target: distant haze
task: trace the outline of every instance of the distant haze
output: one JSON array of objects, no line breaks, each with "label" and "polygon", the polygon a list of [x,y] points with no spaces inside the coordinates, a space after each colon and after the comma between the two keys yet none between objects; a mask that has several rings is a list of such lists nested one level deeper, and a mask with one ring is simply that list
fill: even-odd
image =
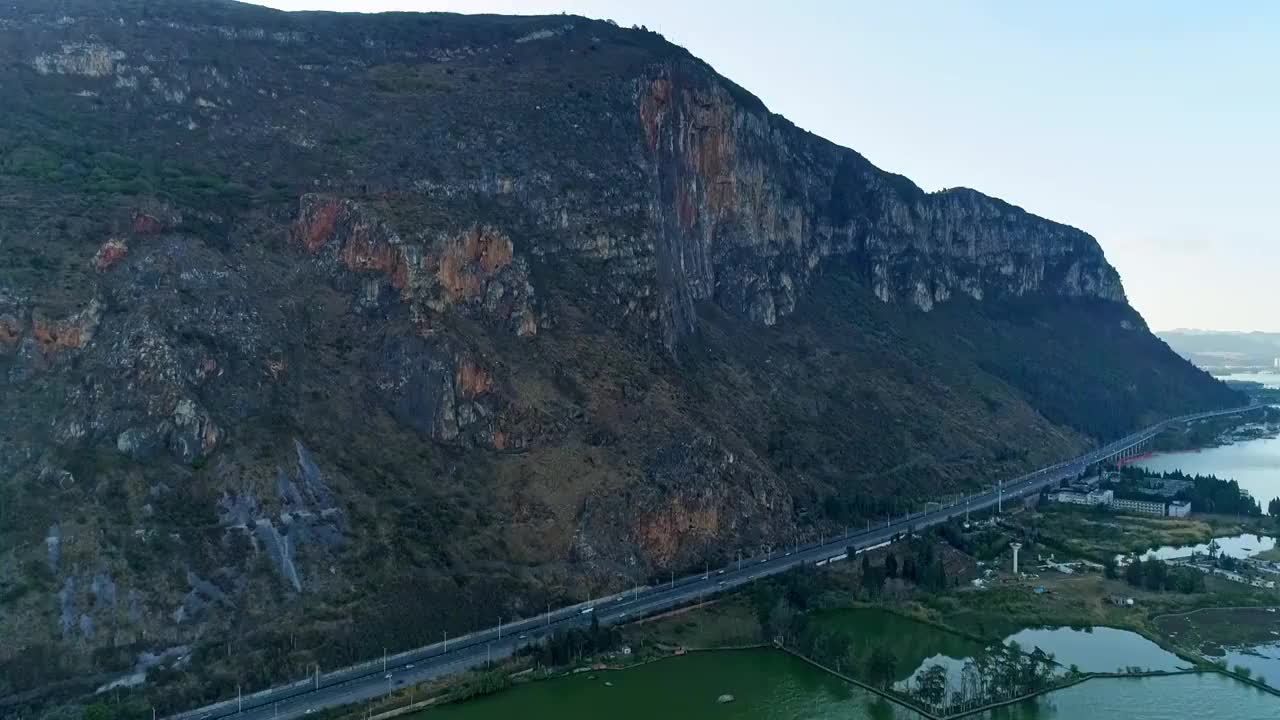
[{"label": "distant haze", "polygon": [[1175,351],[1202,368],[1215,371],[1230,371],[1260,369],[1276,370],[1280,357],[1280,333],[1228,333],[1197,330],[1172,330],[1158,333]]},{"label": "distant haze", "polygon": [[1280,242],[1273,217],[1280,153],[1280,94],[1274,91],[1280,60],[1280,3],[1092,2],[1054,4],[1013,2],[792,2],[767,5],[726,1],[514,0],[264,0],[260,3],[284,9],[364,11],[399,10],[537,14],[570,13],[646,25],[692,51],[800,126],[859,151],[881,167],[906,175],[928,190],[965,185],[1094,234],[1122,275],[1130,300],[1152,326],[1280,331],[1280,298],[1272,288],[1280,272]]}]

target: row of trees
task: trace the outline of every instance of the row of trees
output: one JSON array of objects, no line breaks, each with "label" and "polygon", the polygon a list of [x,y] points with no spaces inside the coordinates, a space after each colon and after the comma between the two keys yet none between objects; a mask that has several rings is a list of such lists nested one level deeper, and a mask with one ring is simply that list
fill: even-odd
[{"label": "row of trees", "polygon": [[930,537],[912,539],[903,553],[900,562],[897,553],[892,551],[887,554],[882,564],[878,566],[872,564],[867,553],[862,554],[861,565],[861,585],[872,596],[878,596],[882,591],[887,580],[900,579],[928,591],[934,592],[946,589],[951,583],[946,571],[942,556],[937,551]]},{"label": "row of trees", "polygon": [[621,634],[616,626],[601,627],[597,616],[593,614],[590,626],[585,629],[572,629],[556,632],[543,644],[528,648],[536,655],[539,662],[546,667],[554,667],[563,666],[592,655],[612,650],[618,647],[621,642]]}]

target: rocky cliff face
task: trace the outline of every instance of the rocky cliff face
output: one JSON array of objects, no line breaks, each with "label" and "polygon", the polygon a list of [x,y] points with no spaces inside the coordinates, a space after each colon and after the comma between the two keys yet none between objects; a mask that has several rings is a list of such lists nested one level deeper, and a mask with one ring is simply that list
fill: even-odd
[{"label": "rocky cliff face", "polygon": [[[0,545],[0,637],[0,698],[66,679],[149,672],[172,707],[236,683],[252,686],[456,631],[498,615],[522,614],[843,525],[1050,460],[1154,417],[1237,400],[1149,335],[1093,238],[968,189],[929,194],[769,112],[756,98],[655,34],[582,18],[292,15],[229,2],[12,1],[0,5],[0,85],[9,91],[0,126]],[[228,649],[250,661],[224,668]]]},{"label": "rocky cliff face", "polygon": [[1092,237],[965,188],[927,195],[906,180],[881,171],[854,152],[795,128],[693,61],[673,61],[660,66],[639,82],[640,117],[653,177],[652,219],[665,341],[670,345],[696,326],[694,304],[707,298],[748,319],[771,326],[794,309],[797,299],[834,258],[848,257],[881,301],[913,304],[924,312],[960,293],[978,300],[1034,294],[1125,301],[1119,278]]}]

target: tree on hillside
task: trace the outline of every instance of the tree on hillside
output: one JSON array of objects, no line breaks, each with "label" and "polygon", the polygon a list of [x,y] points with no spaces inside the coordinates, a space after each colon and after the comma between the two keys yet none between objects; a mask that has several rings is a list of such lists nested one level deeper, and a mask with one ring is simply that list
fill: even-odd
[{"label": "tree on hillside", "polygon": [[894,554],[890,553],[886,558],[884,564],[885,573],[888,578],[896,578],[898,574],[898,563]]}]

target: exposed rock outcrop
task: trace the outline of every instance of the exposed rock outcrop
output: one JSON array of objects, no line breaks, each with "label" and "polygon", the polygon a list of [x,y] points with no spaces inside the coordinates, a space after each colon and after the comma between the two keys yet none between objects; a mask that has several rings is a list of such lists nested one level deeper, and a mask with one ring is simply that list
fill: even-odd
[{"label": "exposed rock outcrop", "polygon": [[965,188],[926,195],[906,179],[880,171],[854,152],[804,132],[755,103],[697,63],[685,60],[667,63],[652,77],[638,81],[638,116],[652,167],[654,195],[651,204],[663,336],[669,347],[694,328],[696,302],[713,298],[732,313],[769,326],[790,312],[815,277],[837,260],[853,265],[883,302],[909,303],[925,311],[959,293],[975,299],[1043,295],[1125,301],[1119,278],[1092,237]]},{"label": "exposed rock outcrop", "polygon": [[32,313],[31,324],[31,336],[41,354],[47,357],[56,355],[69,351],[82,349],[92,341],[102,314],[102,306],[95,297],[84,309],[70,315],[59,318],[50,317],[43,309],[38,308]]},{"label": "exposed rock outcrop", "polygon": [[23,333],[22,326],[18,318],[13,315],[8,314],[4,314],[0,316],[0,353],[4,353],[13,352],[19,344],[22,338]]},{"label": "exposed rock outcrop", "polygon": [[360,287],[365,299],[376,301],[385,282],[405,302],[410,304],[421,329],[430,334],[442,313],[453,307],[496,322],[523,336],[536,335],[538,324],[526,260],[515,255],[513,242],[507,235],[490,226],[475,226],[456,232],[429,235],[420,231],[408,242],[374,210],[359,202],[330,196],[308,195],[301,198],[298,218],[292,229],[293,240],[335,269],[341,268],[356,274],[377,276]]},{"label": "exposed rock outcrop", "polygon": [[99,271],[105,271],[125,257],[128,252],[128,246],[126,241],[120,238],[112,238],[103,244],[95,254],[93,261],[94,267]]}]

